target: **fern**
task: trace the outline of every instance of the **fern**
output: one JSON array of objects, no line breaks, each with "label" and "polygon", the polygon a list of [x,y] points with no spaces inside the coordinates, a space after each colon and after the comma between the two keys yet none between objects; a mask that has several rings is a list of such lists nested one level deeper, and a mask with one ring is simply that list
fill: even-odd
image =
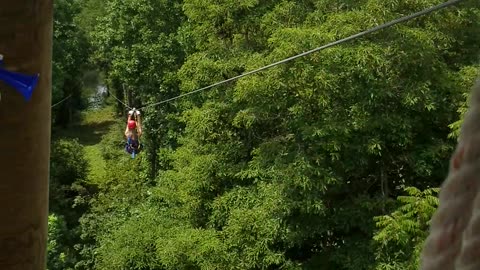
[{"label": "fern", "polygon": [[438,206],[438,200],[436,196],[439,192],[439,188],[432,188],[422,191],[414,187],[408,187],[404,189],[407,195],[397,197],[397,200],[400,205],[395,211],[388,215],[380,216],[374,218],[378,229],[373,238],[376,249],[376,253],[377,263],[374,269],[415,269],[418,264],[419,252],[427,235],[429,222],[434,212]]}]

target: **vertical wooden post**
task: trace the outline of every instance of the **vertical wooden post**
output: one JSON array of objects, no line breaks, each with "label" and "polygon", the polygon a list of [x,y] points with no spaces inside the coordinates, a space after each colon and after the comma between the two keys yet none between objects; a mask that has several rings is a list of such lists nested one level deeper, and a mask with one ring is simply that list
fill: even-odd
[{"label": "vertical wooden post", "polygon": [[3,82],[0,82],[1,99],[0,104],[0,270],[41,270],[46,268],[46,253],[48,202],[48,191],[51,115],[50,111],[51,101],[51,71],[53,4],[52,0],[0,0],[0,54],[4,55],[5,68],[12,71],[30,74],[40,73],[40,79],[30,101],[26,102],[20,94]]}]

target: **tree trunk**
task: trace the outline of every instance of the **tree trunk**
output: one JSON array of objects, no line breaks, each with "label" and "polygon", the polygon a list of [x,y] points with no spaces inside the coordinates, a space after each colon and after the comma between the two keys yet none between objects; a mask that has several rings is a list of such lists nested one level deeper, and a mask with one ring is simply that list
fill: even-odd
[{"label": "tree trunk", "polygon": [[40,79],[30,101],[26,102],[21,95],[5,83],[0,82],[0,90],[2,97],[0,104],[0,121],[3,125],[0,129],[0,264],[1,270],[40,270],[46,268],[46,252],[48,205],[48,191],[51,115],[51,74],[53,1],[49,0],[20,0],[14,1],[0,0],[0,54],[4,55],[5,68],[11,71],[31,74],[40,73]]},{"label": "tree trunk", "polygon": [[380,169],[381,187],[383,200],[382,209],[383,214],[386,214],[386,211],[385,207],[387,203],[389,196],[389,188],[388,181],[387,177],[385,173],[384,163],[382,160]]}]

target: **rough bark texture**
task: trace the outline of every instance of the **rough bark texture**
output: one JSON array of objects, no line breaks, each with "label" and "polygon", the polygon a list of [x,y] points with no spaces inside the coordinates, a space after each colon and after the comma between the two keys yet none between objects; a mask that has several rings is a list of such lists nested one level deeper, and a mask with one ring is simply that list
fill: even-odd
[{"label": "rough bark texture", "polygon": [[36,270],[45,269],[48,207],[48,189],[50,142],[51,66],[53,0],[0,0],[0,54],[4,55],[5,68],[12,71],[28,74],[40,73],[40,80],[29,102],[25,102],[21,95],[4,83],[0,81],[0,90],[2,97],[0,103],[0,261],[0,270]]},{"label": "rough bark texture", "polygon": [[445,270],[457,270],[480,269],[480,232],[480,105],[480,79],[473,90],[469,110],[465,118],[457,148],[451,159],[449,175],[443,184],[439,196],[440,204],[438,209],[432,218],[431,230],[424,247],[421,258],[422,262],[421,269],[426,270],[440,269]]}]

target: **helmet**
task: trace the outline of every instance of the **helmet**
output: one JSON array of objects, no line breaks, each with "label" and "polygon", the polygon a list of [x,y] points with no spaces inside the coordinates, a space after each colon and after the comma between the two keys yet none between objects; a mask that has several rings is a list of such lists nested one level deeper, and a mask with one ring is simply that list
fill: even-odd
[{"label": "helmet", "polygon": [[133,120],[129,120],[128,123],[128,129],[135,129],[136,127],[136,122]]}]

